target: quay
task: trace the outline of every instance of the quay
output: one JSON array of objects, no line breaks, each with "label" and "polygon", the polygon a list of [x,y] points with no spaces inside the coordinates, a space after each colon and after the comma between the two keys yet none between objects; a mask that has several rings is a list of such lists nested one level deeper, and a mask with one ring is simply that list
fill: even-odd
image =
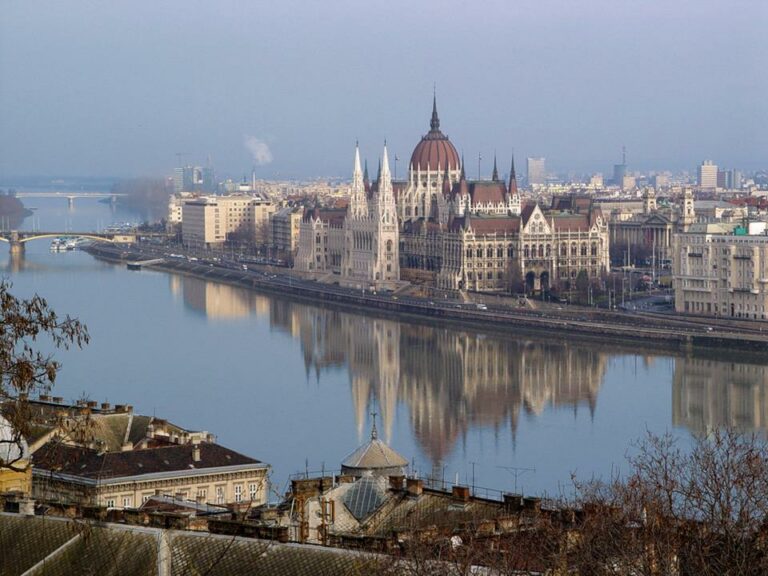
[{"label": "quay", "polygon": [[163,258],[157,258],[153,259],[139,261],[131,261],[127,262],[127,269],[132,270],[141,270],[143,267],[163,264],[166,260]]},{"label": "quay", "polygon": [[[559,337],[578,336],[583,339],[608,340],[673,352],[689,352],[696,348],[744,353],[768,353],[768,331],[764,332],[758,323],[731,322],[727,320],[682,317],[678,315],[638,314],[597,310],[581,307],[571,307],[567,310],[530,310],[490,304],[483,307],[451,300],[432,299],[388,293],[384,294],[352,289],[296,277],[287,270],[277,271],[264,267],[243,269],[242,265],[232,261],[208,261],[179,257],[163,259],[159,263],[144,266],[224,283],[309,303],[337,306],[362,312],[428,319],[432,322],[457,325],[508,333],[512,331]],[[95,257],[117,262],[146,260],[148,255],[139,249],[98,244],[84,249]]]}]

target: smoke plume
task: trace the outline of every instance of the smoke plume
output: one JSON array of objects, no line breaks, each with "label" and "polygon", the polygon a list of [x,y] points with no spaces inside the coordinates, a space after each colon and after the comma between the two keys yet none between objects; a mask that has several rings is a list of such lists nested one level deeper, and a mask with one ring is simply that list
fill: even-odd
[{"label": "smoke plume", "polygon": [[269,147],[266,142],[254,136],[244,136],[244,145],[251,154],[256,165],[263,165],[271,163],[273,159],[273,156]]}]

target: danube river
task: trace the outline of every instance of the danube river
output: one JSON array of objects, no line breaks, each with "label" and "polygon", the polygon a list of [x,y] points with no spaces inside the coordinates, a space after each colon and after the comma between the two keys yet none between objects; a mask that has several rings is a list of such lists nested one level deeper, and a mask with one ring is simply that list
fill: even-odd
[{"label": "danube river", "polygon": [[[132,272],[119,265],[98,261],[83,252],[50,253],[48,240],[28,243],[23,259],[11,259],[3,243],[0,264],[18,296],[43,295],[58,312],[76,316],[88,325],[93,341],[86,349],[56,353],[64,366],[54,390],[57,395],[133,405],[136,411],[165,418],[183,427],[213,431],[222,444],[272,464],[275,490],[282,490],[290,473],[338,469],[340,461],[369,435],[374,411],[380,436],[406,457],[420,474],[500,490],[555,494],[569,491],[571,472],[584,479],[620,471],[633,441],[649,430],[658,433],[669,431],[688,443],[691,434],[730,424],[763,433],[768,423],[768,362],[707,354],[677,357],[663,353],[640,353],[613,345],[496,334],[363,315],[292,302],[202,280],[151,271]],[[78,199],[70,210],[65,199],[26,199],[26,206],[36,209],[24,228],[90,230],[136,218],[93,200]]]}]

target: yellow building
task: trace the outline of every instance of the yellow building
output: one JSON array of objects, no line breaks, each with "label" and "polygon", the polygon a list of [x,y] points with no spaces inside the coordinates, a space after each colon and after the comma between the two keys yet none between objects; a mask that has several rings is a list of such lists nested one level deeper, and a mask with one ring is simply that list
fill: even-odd
[{"label": "yellow building", "polygon": [[0,493],[11,492],[21,492],[27,496],[31,491],[32,472],[29,463],[29,451],[26,440],[18,436],[9,422],[0,415]]}]

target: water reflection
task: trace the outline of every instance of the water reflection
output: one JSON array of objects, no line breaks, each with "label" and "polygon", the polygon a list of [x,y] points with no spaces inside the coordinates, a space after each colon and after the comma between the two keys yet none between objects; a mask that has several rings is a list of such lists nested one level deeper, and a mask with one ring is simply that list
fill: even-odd
[{"label": "water reflection", "polygon": [[704,358],[684,358],[676,360],[673,380],[673,424],[683,426],[696,433],[705,433],[717,427],[731,426],[747,431],[767,430],[768,426],[768,366],[756,364],[720,361]]},{"label": "water reflection", "polygon": [[[380,412],[382,433],[389,441],[398,405],[406,405],[414,438],[435,469],[448,459],[458,443],[473,428],[508,429],[513,439],[522,415],[537,418],[548,410],[586,411],[592,419],[610,360],[618,351],[609,346],[478,332],[365,316],[265,297],[246,290],[189,277],[170,276],[171,291],[183,297],[184,304],[214,320],[253,316],[267,317],[271,327],[284,332],[299,341],[306,373],[318,378],[323,371],[342,368],[348,369],[358,440],[365,438],[370,409]],[[709,358],[681,357],[674,360],[672,423],[698,433],[726,424],[748,430],[764,429],[768,424],[768,368],[764,365],[726,362]],[[638,357],[647,368],[655,361],[654,356]]]}]

